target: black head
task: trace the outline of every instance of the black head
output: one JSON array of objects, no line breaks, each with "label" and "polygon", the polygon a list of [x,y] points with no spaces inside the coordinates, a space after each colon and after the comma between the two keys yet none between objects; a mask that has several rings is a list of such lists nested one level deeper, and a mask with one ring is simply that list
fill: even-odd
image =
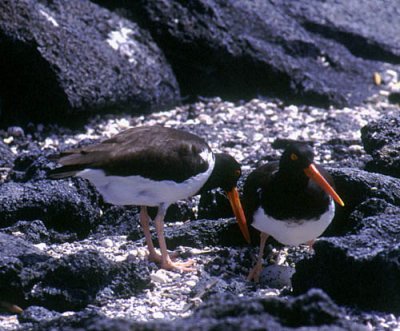
[{"label": "black head", "polygon": [[314,158],[314,154],[312,148],[308,144],[304,143],[291,143],[285,150],[281,157],[279,165],[280,171],[288,171],[293,173],[297,173],[309,167],[313,162]]},{"label": "black head", "polygon": [[304,143],[291,143],[285,150],[280,160],[279,167],[278,177],[281,181],[290,183],[293,189],[303,189],[306,187],[310,187],[308,183],[310,179],[324,191],[334,199],[339,205],[344,206],[343,201],[335,191],[329,181],[324,176],[313,163],[314,156],[312,148],[308,145]]},{"label": "black head", "polygon": [[223,189],[226,193],[226,194],[236,218],[240,229],[247,242],[250,243],[250,237],[245,217],[236,186],[237,182],[241,175],[241,168],[239,163],[231,156],[227,154],[215,154],[215,163],[214,168],[208,180],[201,190],[204,191],[219,187]]},{"label": "black head", "polygon": [[216,153],[215,156],[215,165],[212,173],[205,185],[203,186],[202,190],[210,190],[216,188],[221,188],[225,191],[231,191],[236,185],[238,180],[241,175],[241,166],[233,157],[228,154],[222,153]]}]

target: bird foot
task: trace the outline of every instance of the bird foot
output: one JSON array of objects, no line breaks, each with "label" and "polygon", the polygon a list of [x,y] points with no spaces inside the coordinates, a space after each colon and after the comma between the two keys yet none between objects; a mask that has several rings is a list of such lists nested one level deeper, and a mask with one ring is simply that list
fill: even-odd
[{"label": "bird foot", "polygon": [[169,259],[166,260],[168,261],[162,261],[161,264],[161,268],[164,269],[172,271],[192,272],[197,270],[196,269],[196,268],[190,266],[194,265],[195,261],[194,260],[190,260],[183,262],[174,262]]},{"label": "bird foot", "polygon": [[[155,263],[160,264],[162,263],[162,258],[161,254],[155,253],[149,253],[148,258],[148,260]],[[178,252],[171,252],[173,253],[169,253],[169,256],[172,261],[173,261],[179,256]]]},{"label": "bird foot", "polygon": [[253,281],[257,283],[259,282],[261,273],[263,269],[261,263],[257,263],[250,271],[248,276],[247,279],[249,281]]}]

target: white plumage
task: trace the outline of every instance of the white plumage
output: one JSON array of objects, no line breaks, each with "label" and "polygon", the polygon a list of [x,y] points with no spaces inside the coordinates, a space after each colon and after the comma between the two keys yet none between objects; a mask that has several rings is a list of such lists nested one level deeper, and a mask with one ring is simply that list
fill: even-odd
[{"label": "white plumage", "polygon": [[318,218],[310,220],[299,220],[293,221],[289,220],[283,221],[277,220],[270,216],[266,215],[262,207],[257,209],[254,215],[252,225],[253,227],[262,232],[270,235],[279,242],[285,245],[291,245],[293,246],[306,243],[320,236],[324,232],[331,222],[334,216],[335,209],[335,205],[332,199],[330,199],[330,203],[327,211]]}]

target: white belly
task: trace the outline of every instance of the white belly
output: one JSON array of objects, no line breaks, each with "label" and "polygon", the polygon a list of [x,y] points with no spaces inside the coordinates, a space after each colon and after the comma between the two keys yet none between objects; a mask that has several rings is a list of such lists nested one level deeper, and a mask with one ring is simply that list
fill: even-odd
[{"label": "white belly", "polygon": [[320,236],[330,224],[334,216],[335,206],[333,200],[331,199],[328,210],[317,219],[303,220],[294,222],[277,220],[265,214],[263,209],[261,207],[255,212],[252,225],[253,227],[262,232],[272,236],[277,241],[285,245],[296,245],[303,244]]},{"label": "white belly", "polygon": [[196,194],[205,183],[209,177],[214,167],[214,159],[212,158],[209,163],[210,165],[208,170],[193,177],[183,182],[179,183],[170,180],[156,181],[139,176],[130,176],[126,177],[112,176],[106,176],[103,170],[95,169],[86,169],[76,174],[90,181],[102,195],[105,201],[117,205],[131,205],[158,206],[163,203],[167,205]]}]

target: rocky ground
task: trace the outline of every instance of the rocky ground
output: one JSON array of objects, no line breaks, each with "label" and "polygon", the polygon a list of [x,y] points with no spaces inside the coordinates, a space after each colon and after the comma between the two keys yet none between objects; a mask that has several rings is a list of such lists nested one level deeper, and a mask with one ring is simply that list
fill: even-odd
[{"label": "rocky ground", "polygon": [[[280,101],[255,99],[241,103],[232,103],[215,98],[145,116],[112,115],[92,118],[83,128],[71,129],[50,125],[38,125],[25,128],[12,127],[0,132],[6,157],[2,168],[2,221],[8,224],[2,228],[1,232],[18,238],[44,262],[50,264],[43,278],[39,276],[21,276],[21,268],[17,273],[21,295],[1,295],[2,304],[17,304],[25,308],[21,314],[15,314],[6,309],[0,316],[2,330],[53,330],[58,328],[75,330],[78,326],[87,329],[140,329],[147,330],[192,329],[207,330],[216,325],[225,329],[256,329],[257,325],[282,328],[291,327],[362,329],[400,329],[400,308],[389,305],[398,303],[397,298],[383,308],[379,306],[365,307],[358,301],[342,303],[340,297],[335,304],[323,291],[310,292],[302,279],[296,278],[295,292],[307,293],[292,297],[293,289],[289,279],[299,261],[313,261],[313,256],[321,253],[317,242],[315,254],[303,247],[283,248],[271,243],[268,248],[270,253],[266,264],[270,265],[264,273],[260,284],[246,282],[246,276],[254,261],[257,245],[247,246],[242,242],[222,195],[218,192],[183,202],[173,208],[168,217],[166,232],[169,247],[178,250],[183,258],[193,258],[196,262],[197,272],[182,274],[160,270],[154,264],[147,262],[143,239],[138,224],[137,209],[107,206],[84,181],[68,180],[62,182],[80,199],[88,199],[91,226],[85,231],[80,232],[73,227],[73,222],[60,226],[59,221],[69,222],[68,217],[77,216],[66,208],[64,218],[52,210],[47,219],[31,205],[37,197],[24,196],[22,205],[34,219],[20,218],[18,224],[9,220],[18,213],[9,206],[16,187],[25,192],[29,186],[35,196],[41,184],[52,185],[46,178],[46,169],[56,166],[46,157],[66,147],[108,137],[131,126],[146,125],[164,125],[190,131],[206,138],[214,150],[228,152],[243,164],[244,177],[258,165],[279,156],[279,148],[286,139],[313,142],[318,162],[327,164],[340,180],[342,169],[362,170],[373,158],[364,151],[360,129],[369,123],[399,113],[399,106],[388,103],[385,91],[359,107],[339,109],[332,107],[325,109],[308,106],[285,105]],[[328,233],[336,238],[346,238],[350,227],[342,225]],[[282,317],[277,305],[290,310],[290,314],[303,316],[290,322]],[[336,219],[338,223],[345,221],[358,205],[351,203],[348,212]],[[12,279],[3,272],[1,278],[3,291],[7,286],[5,281],[17,288]],[[42,201],[36,205],[51,209],[58,197],[52,201]],[[308,304],[315,308],[321,321],[311,318]],[[19,242],[10,243],[3,237],[0,244],[11,249]],[[26,266],[26,252],[12,258],[20,258],[20,265]],[[249,305],[264,307],[260,312],[249,310]],[[400,191],[391,193],[396,197],[395,204],[399,203]],[[293,307],[299,306],[305,310],[293,314]],[[56,186],[49,194],[67,189]],[[259,314],[249,322],[244,316]],[[339,194],[348,195],[338,185]],[[76,276],[85,271],[89,276]],[[29,270],[39,271],[30,265]],[[87,209],[86,202],[80,208]],[[329,265],[329,258],[323,262]]]},{"label": "rocky ground", "polygon": [[[384,6],[373,0],[302,1],[274,0],[235,1],[201,0],[186,2],[175,0],[130,1],[87,0],[8,0],[0,2],[0,219],[0,330],[283,330],[400,329],[400,158],[399,7],[396,1],[386,1]],[[163,125],[193,132],[207,139],[213,150],[230,153],[242,164],[243,174],[239,188],[250,171],[265,162],[277,159],[288,140],[306,141],[313,145],[318,163],[323,163],[330,172],[345,206],[336,209],[335,220],[310,251],[304,247],[285,248],[270,240],[265,271],[259,285],[245,281],[254,260],[258,245],[256,233],[252,246],[244,243],[223,192],[215,191],[170,206],[167,216],[166,237],[169,249],[177,251],[182,259],[194,258],[198,271],[186,274],[158,270],[156,265],[147,261],[136,207],[125,208],[108,205],[87,181],[77,178],[50,181],[47,172],[57,166],[50,157],[66,148],[103,139],[134,125]]]}]

